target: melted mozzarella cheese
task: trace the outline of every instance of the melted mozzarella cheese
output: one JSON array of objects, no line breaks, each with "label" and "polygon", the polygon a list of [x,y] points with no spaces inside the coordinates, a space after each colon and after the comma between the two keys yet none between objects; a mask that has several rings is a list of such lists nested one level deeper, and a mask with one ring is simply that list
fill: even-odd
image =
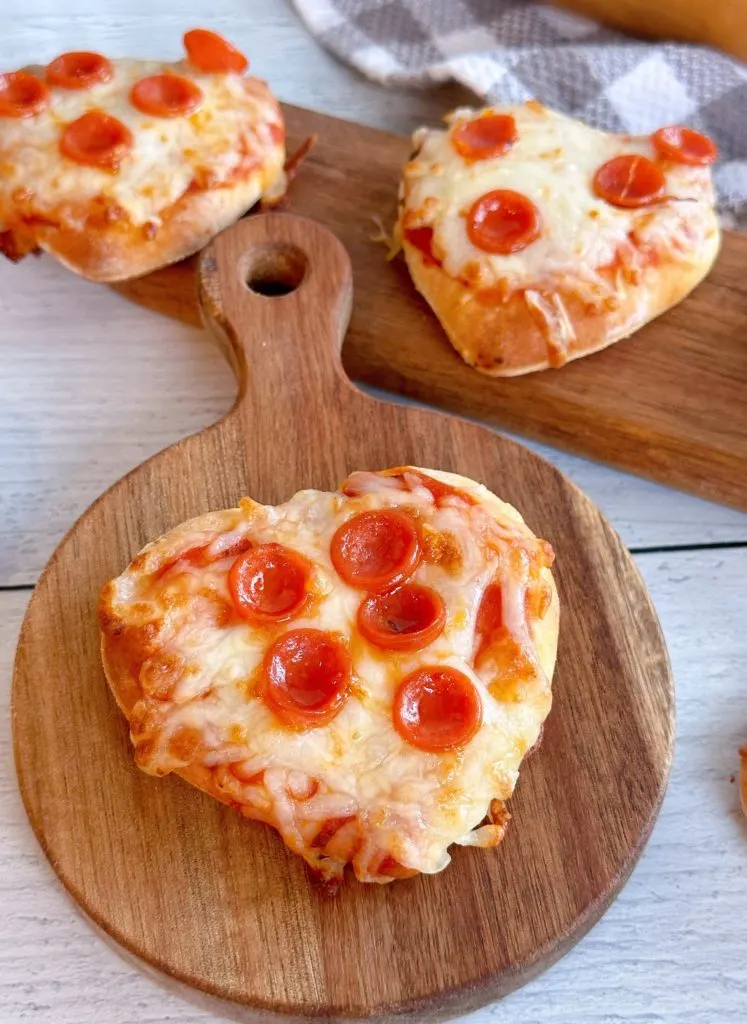
[{"label": "melted mozzarella cheese", "polygon": [[[519,518],[495,522],[495,509],[451,499],[436,504],[426,487],[395,491],[386,479],[370,475],[380,486],[368,485],[356,497],[307,490],[277,508],[246,501],[240,510],[211,514],[209,529],[182,528],[176,541],[168,534],[149,548],[117,581],[116,611],[124,617],[160,623],[154,674],[164,657],[177,656],[190,669],[181,673],[170,700],[159,753],[149,769],[158,772],[181,766],[168,755],[168,738],[184,727],[198,730],[206,741],[203,764],[242,760],[253,772],[264,771],[272,812],[267,819],[278,824],[289,847],[304,853],[302,830],[306,820],[357,815],[371,849],[388,854],[405,866],[424,872],[440,871],[449,861],[448,846],[476,841],[470,833],[485,817],[494,799],[506,799],[514,789],[522,756],[535,744],[551,703],[550,686],[535,655],[536,675],[520,699],[497,700],[473,666],[477,612],[487,584],[520,566],[520,581],[506,588],[506,623],[516,640],[534,650],[525,610],[526,558],[522,546],[537,543]],[[234,558],[219,559],[206,568],[179,559],[179,552],[208,543],[214,553],[248,535],[253,543],[280,542],[305,556],[312,564],[312,603],[287,628],[313,627],[341,634],[348,641],[353,669],[353,689],[338,715],[330,723],[301,732],[284,729],[253,689],[268,642],[267,633],[243,622],[227,626],[211,623],[199,610],[206,591],[230,602],[227,574]],[[448,622],[442,634],[424,650],[412,653],[379,651],[363,641],[356,627],[356,613],[365,594],[348,586],[335,572],[329,556],[332,535],[343,522],[360,511],[400,505],[416,509],[424,525],[457,541],[459,552],[458,569],[422,561],[412,579],[436,589],[445,601]],[[426,753],[408,744],[392,726],[393,697],[401,679],[423,665],[452,666],[469,677],[479,692],[483,709],[482,727],[462,751],[444,754]],[[287,779],[317,779],[324,787],[320,796],[301,804],[288,804]],[[153,582],[153,575],[165,562],[173,566]],[[146,687],[148,667],[139,680]],[[496,526],[490,544],[484,538]]]},{"label": "melted mozzarella cheese", "polygon": [[[421,129],[413,136],[418,152],[404,170],[404,226],[430,226],[433,230],[432,249],[449,275],[483,289],[503,284],[512,289],[543,286],[560,287],[568,281],[584,281],[608,291],[596,270],[613,265],[619,252],[630,247],[630,232],[634,232],[640,245],[698,255],[707,235],[715,230],[712,212],[714,199],[709,168],[670,164],[666,165],[666,202],[638,209],[618,209],[597,196],[591,187],[595,173],[605,162],[624,153],[655,157],[650,138],[604,133],[532,102],[518,107],[488,109],[515,117],[518,141],[501,156],[467,163],[452,146],[450,131]],[[475,199],[494,189],[510,189],[527,195],[539,210],[542,224],[539,238],[515,254],[492,255],[476,247],[467,236],[465,217]],[[447,119],[454,125],[487,112],[459,109]]]},{"label": "melted mozzarella cheese", "polygon": [[[201,74],[185,62],[170,63],[124,60],[112,61],[113,73],[111,80],[80,90],[50,88],[50,105],[38,115],[25,119],[0,118],[0,230],[4,209],[13,210],[18,192],[30,197],[35,213],[83,206],[99,195],[123,208],[134,225],[157,220],[160,213],[182,196],[198,174],[218,184],[229,179],[246,155],[256,155],[258,165],[269,162],[273,180],[281,170],[284,148],[274,139],[272,126],[283,124],[277,104],[261,82],[234,74]],[[81,165],[60,156],[59,143],[64,127],[90,110],[102,110],[128,126],[135,142],[116,173]],[[133,85],[144,77],[169,72],[188,77],[196,83],[205,95],[199,108],[189,116],[159,118],[143,114],[129,102]]]}]

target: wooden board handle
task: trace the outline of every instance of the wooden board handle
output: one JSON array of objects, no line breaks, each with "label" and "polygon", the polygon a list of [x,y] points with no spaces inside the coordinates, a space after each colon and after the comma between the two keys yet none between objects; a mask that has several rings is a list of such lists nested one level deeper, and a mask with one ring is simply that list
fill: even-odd
[{"label": "wooden board handle", "polygon": [[[331,232],[308,219],[282,214],[266,214],[242,220],[216,237],[203,253],[198,263],[198,295],[203,318],[223,345],[226,356],[236,372],[240,388],[237,407],[251,407],[253,417],[263,425],[277,423],[280,403],[290,401],[302,408],[324,410],[338,392],[341,379],[350,385],[341,368],[340,351],[352,310],[352,269],[345,248]],[[261,365],[261,375],[251,373],[253,364]]]},{"label": "wooden board handle", "polygon": [[198,296],[203,318],[217,337],[240,383],[236,402],[226,419],[232,422],[236,448],[232,457],[244,458],[254,491],[268,501],[286,500],[274,488],[281,476],[277,462],[279,454],[298,470],[296,476],[311,485],[334,486],[348,473],[339,439],[349,437],[351,426],[363,422],[372,400],[353,386],[341,367],[340,352],[352,309],[352,269],[346,250],[331,232],[310,220],[285,214],[265,214],[242,220],[215,238],[203,253],[198,264]]}]

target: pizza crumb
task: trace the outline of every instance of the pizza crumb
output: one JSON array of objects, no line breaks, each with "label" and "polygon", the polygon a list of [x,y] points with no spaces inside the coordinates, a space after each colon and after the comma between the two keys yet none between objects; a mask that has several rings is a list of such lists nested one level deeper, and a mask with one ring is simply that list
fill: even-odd
[{"label": "pizza crumb", "polygon": [[382,221],[380,217],[372,215],[371,220],[376,228],[376,232],[369,236],[371,241],[385,245],[388,251],[386,257],[387,261],[393,260],[402,249],[402,245],[397,226],[396,224],[391,234],[387,233]]}]

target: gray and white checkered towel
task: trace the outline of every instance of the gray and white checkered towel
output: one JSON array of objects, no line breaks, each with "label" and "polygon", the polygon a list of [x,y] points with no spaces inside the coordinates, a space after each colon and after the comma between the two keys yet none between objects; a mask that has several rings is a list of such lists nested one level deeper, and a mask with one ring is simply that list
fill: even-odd
[{"label": "gray and white checkered towel", "polygon": [[747,231],[747,66],[708,48],[671,43],[661,44],[637,42],[585,18],[522,0],[294,0],[299,14],[320,42],[366,75],[384,83],[425,84],[455,78],[490,103],[519,103],[531,97],[598,127],[615,132],[647,133],[667,123],[685,123],[710,135],[719,145],[721,158],[715,172],[723,224]]}]

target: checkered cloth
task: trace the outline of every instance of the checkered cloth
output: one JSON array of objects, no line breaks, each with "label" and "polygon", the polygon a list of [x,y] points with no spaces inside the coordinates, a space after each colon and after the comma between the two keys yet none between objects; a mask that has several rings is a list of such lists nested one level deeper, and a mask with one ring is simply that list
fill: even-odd
[{"label": "checkered cloth", "polygon": [[522,0],[294,0],[298,13],[320,42],[366,75],[384,83],[419,84],[455,78],[490,103],[518,103],[531,97],[598,127],[615,132],[648,133],[664,124],[685,123],[710,135],[719,144],[721,160],[714,171],[724,226],[747,230],[747,66],[710,49],[680,44],[651,44],[634,41],[585,18]]}]

